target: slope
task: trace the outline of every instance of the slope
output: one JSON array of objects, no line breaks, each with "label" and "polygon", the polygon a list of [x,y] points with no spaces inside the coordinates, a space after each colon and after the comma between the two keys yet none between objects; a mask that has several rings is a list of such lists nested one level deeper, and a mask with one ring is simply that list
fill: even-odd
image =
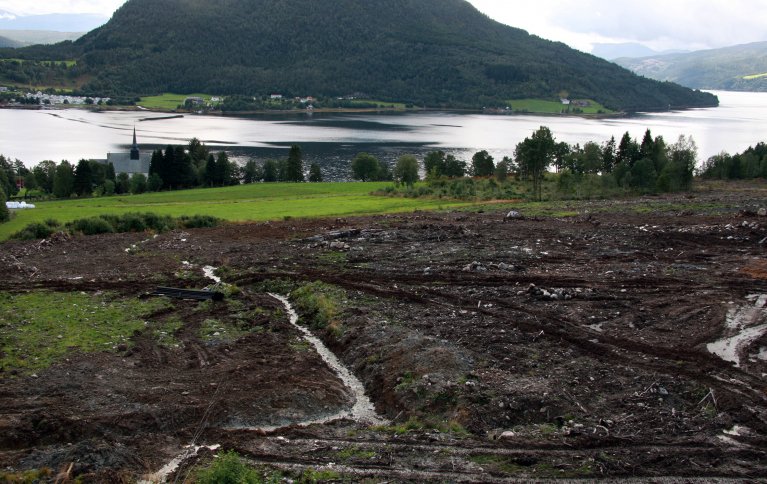
[{"label": "slope", "polygon": [[617,63],[641,75],[663,81],[676,82],[691,88],[763,92],[767,92],[767,42],[759,42],[718,49],[699,51],[693,53],[646,57],[637,59],[624,58],[616,60]]},{"label": "slope", "polygon": [[[691,106],[717,105],[717,98],[667,83],[663,84],[638,77],[610,63],[490,20],[464,0],[380,0],[363,3],[355,0],[130,0],[116,12],[110,22],[73,43],[53,47],[57,58],[78,58],[78,64],[95,76],[87,88],[94,93],[126,94],[210,92],[220,94],[267,94],[274,91],[289,95],[341,96],[360,92],[385,101],[401,101],[430,106],[473,107],[500,104],[511,98],[554,98],[563,90],[575,98],[591,98],[614,110],[649,110]],[[30,49],[19,55],[52,57],[51,49]]]}]

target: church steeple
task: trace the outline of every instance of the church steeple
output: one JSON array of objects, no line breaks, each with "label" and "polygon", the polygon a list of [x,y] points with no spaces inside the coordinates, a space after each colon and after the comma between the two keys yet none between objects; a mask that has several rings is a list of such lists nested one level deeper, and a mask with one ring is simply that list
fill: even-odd
[{"label": "church steeple", "polygon": [[139,160],[140,158],[140,154],[137,142],[135,125],[134,127],[133,138],[133,142],[132,147],[130,153],[130,159],[133,160]]}]

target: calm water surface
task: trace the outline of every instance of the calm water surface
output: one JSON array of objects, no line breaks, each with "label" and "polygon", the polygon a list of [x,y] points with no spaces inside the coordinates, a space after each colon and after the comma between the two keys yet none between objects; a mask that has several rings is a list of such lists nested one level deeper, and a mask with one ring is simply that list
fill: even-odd
[{"label": "calm water surface", "polygon": [[697,143],[701,161],[722,151],[739,152],[760,141],[767,141],[767,93],[716,92],[722,104],[717,108],[640,115],[629,118],[593,120],[573,117],[503,116],[431,112],[396,114],[269,115],[243,118],[190,115],[175,119],[158,119],[168,115],[144,112],[93,112],[76,109],[35,111],[0,109],[0,154],[23,160],[29,167],[45,159],[77,161],[82,158],[105,158],[108,151],[126,151],[135,125],[141,147],[147,150],[172,144],[184,144],[194,136],[216,149],[227,149],[238,159],[283,157],[292,143],[300,144],[308,161],[319,161],[332,179],[342,179],[347,175],[349,162],[359,151],[367,151],[391,162],[404,153],[424,154],[435,149],[442,149],[468,160],[475,151],[485,149],[498,158],[512,154],[516,145],[541,125],[547,125],[559,141],[582,144],[588,141],[604,142],[614,135],[618,141],[626,130],[640,140],[647,128],[673,142],[681,135],[692,135]]}]

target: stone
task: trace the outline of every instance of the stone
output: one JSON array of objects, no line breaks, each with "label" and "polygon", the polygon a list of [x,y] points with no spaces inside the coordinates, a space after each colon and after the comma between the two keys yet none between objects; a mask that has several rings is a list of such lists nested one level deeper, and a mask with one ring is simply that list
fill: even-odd
[{"label": "stone", "polygon": [[518,219],[522,218],[522,216],[520,212],[512,210],[513,211],[508,212],[505,218],[508,220],[509,219]]},{"label": "stone", "polygon": [[767,215],[767,208],[761,207],[763,208],[759,208],[757,212],[757,215],[761,217],[766,217]]}]

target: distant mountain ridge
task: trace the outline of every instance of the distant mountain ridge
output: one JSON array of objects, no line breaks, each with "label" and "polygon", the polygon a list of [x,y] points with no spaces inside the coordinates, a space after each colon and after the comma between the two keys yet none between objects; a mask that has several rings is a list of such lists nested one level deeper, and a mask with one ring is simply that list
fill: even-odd
[{"label": "distant mountain ridge", "polygon": [[661,81],[670,81],[695,89],[729,90],[738,91],[767,92],[767,42],[759,42],[718,49],[700,51],[684,54],[678,54],[637,58],[621,58],[614,62],[640,75]]},{"label": "distant mountain ridge", "polygon": [[53,44],[65,41],[73,41],[83,36],[86,32],[64,32],[40,30],[6,30],[0,29],[0,36],[9,40],[16,45],[2,45],[2,47],[20,47],[41,44]]},{"label": "distant mountain ridge", "polygon": [[88,32],[106,23],[109,19],[101,15],[93,14],[57,14],[35,15],[16,15],[12,13],[4,11],[0,11],[0,30],[19,30],[42,31],[67,32]]},{"label": "distant mountain ridge", "polygon": [[621,58],[635,58],[684,53],[688,53],[689,51],[674,50],[664,51],[656,51],[642,44],[636,43],[597,43],[593,45],[592,54],[596,56],[610,61]]},{"label": "distant mountain ridge", "polygon": [[660,83],[639,77],[608,62],[489,19],[463,0],[162,0],[128,0],[108,23],[72,43],[0,53],[32,59],[76,59],[78,68],[92,79],[84,89],[95,94],[142,94],[168,92],[260,95],[276,93],[293,96],[342,96],[358,92],[383,101],[400,101],[429,106],[466,107],[499,106],[511,100],[524,98],[557,99],[562,92],[576,99],[593,99],[614,110],[658,110],[673,107],[713,106],[719,103],[714,96],[669,83]]}]

